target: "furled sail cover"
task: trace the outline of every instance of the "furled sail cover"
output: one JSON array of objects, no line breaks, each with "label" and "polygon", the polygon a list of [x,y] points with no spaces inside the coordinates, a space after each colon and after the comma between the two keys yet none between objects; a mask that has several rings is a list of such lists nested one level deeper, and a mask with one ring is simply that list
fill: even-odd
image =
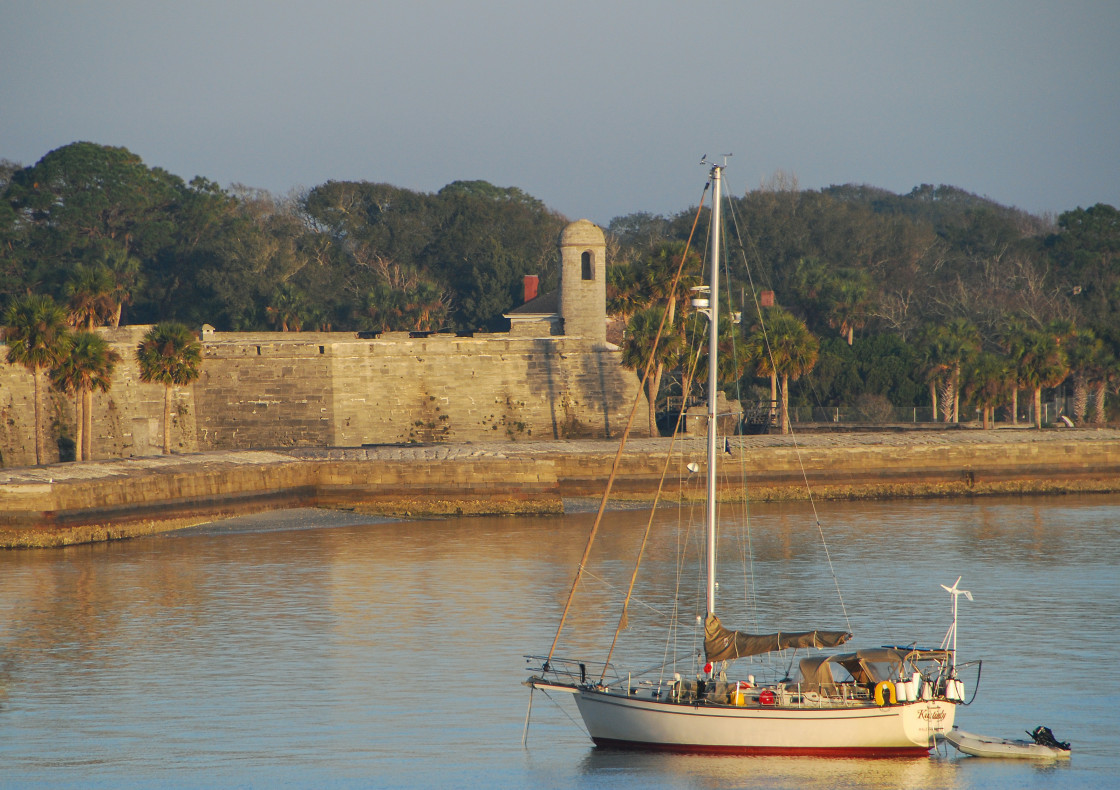
[{"label": "furled sail cover", "polygon": [[843,644],[851,638],[852,634],[844,631],[820,631],[796,632],[759,635],[744,633],[727,629],[715,614],[709,613],[705,622],[705,649],[707,660],[711,662],[732,660],[738,658],[790,648],[809,647],[833,647]]}]

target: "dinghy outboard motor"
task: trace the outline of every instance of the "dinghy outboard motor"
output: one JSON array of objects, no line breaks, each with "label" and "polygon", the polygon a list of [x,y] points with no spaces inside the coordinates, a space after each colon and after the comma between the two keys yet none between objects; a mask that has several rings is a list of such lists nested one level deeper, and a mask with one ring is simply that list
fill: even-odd
[{"label": "dinghy outboard motor", "polygon": [[1033,739],[1036,744],[1066,751],[1071,749],[1070,743],[1057,741],[1050,728],[1041,725],[1032,730],[1027,733]]}]

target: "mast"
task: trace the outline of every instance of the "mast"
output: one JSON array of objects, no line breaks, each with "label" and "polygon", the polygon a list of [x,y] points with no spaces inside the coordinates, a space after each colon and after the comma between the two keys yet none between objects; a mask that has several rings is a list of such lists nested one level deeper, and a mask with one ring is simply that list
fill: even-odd
[{"label": "mast", "polygon": [[713,209],[711,229],[711,265],[709,295],[709,344],[708,401],[707,462],[707,512],[706,519],[707,541],[707,613],[715,612],[716,565],[716,484],[717,430],[716,397],[717,393],[719,280],[720,262],[719,256],[720,242],[721,182],[722,166],[713,165],[711,171],[713,190]]}]

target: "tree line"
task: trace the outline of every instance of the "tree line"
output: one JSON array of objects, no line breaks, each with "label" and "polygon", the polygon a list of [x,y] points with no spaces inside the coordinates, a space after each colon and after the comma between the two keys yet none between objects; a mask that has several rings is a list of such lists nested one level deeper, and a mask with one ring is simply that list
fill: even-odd
[{"label": "tree line", "polygon": [[[905,196],[857,184],[802,191],[792,177],[781,175],[729,202],[730,275],[739,286],[725,315],[738,311],[744,319],[719,328],[731,361],[719,377],[730,394],[802,405],[927,406],[948,422],[976,412],[991,420],[1000,406],[1012,422],[1020,418],[1019,395],[1023,392],[1036,420],[1041,389],[1066,384],[1073,394],[1074,420],[1104,422],[1107,393],[1115,391],[1120,350],[1120,212],[1104,203],[1041,218],[947,186],[920,185]],[[557,237],[567,220],[521,190],[477,181],[457,181],[432,194],[377,183],[333,181],[282,197],[240,186],[224,188],[201,176],[188,181],[144,163],[127,149],[82,142],[56,149],[29,167],[0,160],[0,307],[7,312],[27,294],[51,298],[74,329],[126,323],[212,325],[221,330],[465,331],[505,329],[501,315],[520,302],[523,275],[540,274],[542,293],[558,286]],[[638,368],[661,321],[668,274],[680,262],[696,208],[670,215],[630,214],[608,223],[609,312],[627,322],[624,357]],[[647,386],[652,415],[667,397],[700,391],[705,360],[691,354],[698,333],[686,290],[702,279],[704,253],[689,251],[684,282],[666,317],[668,328]],[[755,307],[768,291],[775,306]]]},{"label": "tree line", "polygon": [[[940,421],[957,422],[975,413],[987,427],[998,415],[1013,423],[1025,416],[1040,425],[1042,390],[1063,386],[1070,392],[1072,422],[1101,424],[1107,420],[1106,397],[1120,385],[1120,211],[1103,204],[1067,211],[1055,219],[1036,217],[951,187],[923,185],[904,196],[865,186],[841,186],[806,192],[781,176],[728,203],[729,274],[737,284],[722,312],[745,315],[740,324],[719,327],[732,361],[719,379],[730,395],[778,403],[784,428],[791,403],[821,407],[858,406],[876,421],[895,407],[929,407]],[[610,270],[609,310],[628,321],[623,350],[629,365],[643,370],[661,321],[664,290],[681,262],[697,208],[667,216],[638,213],[614,219],[608,228],[615,266]],[[694,243],[682,268],[682,280],[667,325],[678,327],[658,344],[646,395],[660,400],[702,392],[703,377],[690,374],[697,346],[690,338],[688,289],[703,279],[704,262]]]},{"label": "tree line", "polygon": [[79,142],[51,151],[32,167],[0,162],[0,303],[25,292],[49,295],[62,305],[81,301],[87,325],[148,324],[172,319],[193,326],[208,323],[221,330],[469,331],[502,329],[502,313],[519,303],[524,274],[538,274],[545,289],[558,283],[557,237],[566,220],[516,187],[500,188],[483,181],[458,181],[431,195],[384,184],[333,181],[283,197],[240,186],[225,189],[201,176],[187,182],[161,169],[148,167],[128,149]]}]

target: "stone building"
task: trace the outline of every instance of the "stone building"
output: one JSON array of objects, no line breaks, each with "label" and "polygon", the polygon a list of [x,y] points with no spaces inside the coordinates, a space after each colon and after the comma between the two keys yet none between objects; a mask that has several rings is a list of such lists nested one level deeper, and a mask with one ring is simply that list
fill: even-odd
[{"label": "stone building", "polygon": [[[604,233],[590,221],[582,220],[568,225],[559,239],[562,264],[560,293],[536,297],[509,313],[511,332],[462,337],[444,333],[412,338],[408,332],[388,333],[372,338],[352,333],[202,332],[203,360],[201,376],[193,385],[176,390],[172,437],[178,451],[427,442],[613,437],[619,435],[637,397],[642,415],[646,407],[635,374],[621,366],[619,350],[606,342]],[[93,450],[95,459],[160,453],[163,386],[140,383],[134,352],[147,326],[101,330],[122,356],[110,393],[95,395]],[[0,364],[0,452],[5,466],[34,464],[33,417],[30,375],[21,367]],[[72,435],[73,404],[56,393],[51,410],[54,435]]]},{"label": "stone building", "polygon": [[535,278],[526,278],[526,302],[503,316],[511,322],[510,335],[523,336],[542,333],[578,337],[595,348],[615,350],[606,340],[607,321],[606,308],[606,249],[605,236],[600,228],[586,219],[581,219],[568,225],[560,235],[561,281],[559,291],[529,298],[530,288],[535,292]]}]

